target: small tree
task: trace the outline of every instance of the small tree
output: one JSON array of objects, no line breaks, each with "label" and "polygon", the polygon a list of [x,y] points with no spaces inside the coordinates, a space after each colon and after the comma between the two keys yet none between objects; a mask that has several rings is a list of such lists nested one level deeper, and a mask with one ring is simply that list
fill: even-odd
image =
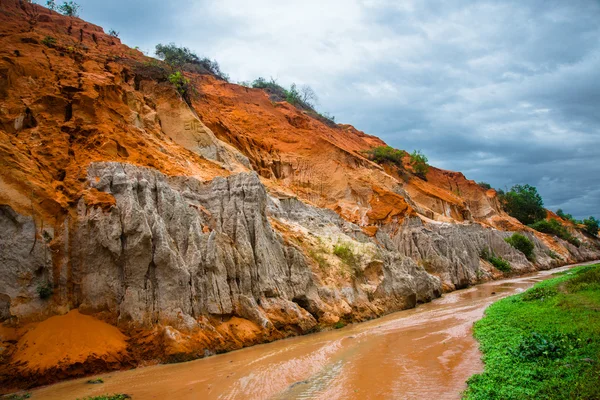
[{"label": "small tree", "polygon": [[584,231],[593,236],[596,237],[600,228],[600,221],[591,215],[588,219],[583,219],[583,221],[584,226],[585,224]]},{"label": "small tree", "polygon": [[310,86],[306,85],[302,85],[300,88],[300,97],[301,101],[312,108],[314,108],[316,104],[317,102],[318,104],[318,98],[316,94]]},{"label": "small tree", "polygon": [[108,32],[110,36],[117,38],[119,37],[119,32],[116,31],[112,29],[110,30],[108,31],[110,32]]},{"label": "small tree", "polygon": [[503,196],[504,206],[505,210],[512,216],[519,220],[522,224],[532,224],[545,218],[546,216],[546,211],[543,206],[543,201],[536,188],[527,184],[523,185],[516,185],[512,187],[510,191]]},{"label": "small tree", "polygon": [[476,183],[482,188],[486,190],[490,190],[492,188],[490,184],[486,182],[482,182],[484,181]]},{"label": "small tree", "polygon": [[46,3],[46,7],[50,9],[51,10],[56,10],[57,8],[57,6],[55,0],[48,0]]},{"label": "small tree", "polygon": [[427,165],[428,160],[426,156],[419,150],[414,150],[410,157],[410,162],[413,169],[414,173],[424,179],[429,169],[428,163]]},{"label": "small tree", "polygon": [[78,17],[81,6],[78,4],[72,1],[67,1],[69,2],[65,2],[59,6],[58,7],[58,11],[64,15],[67,16],[74,17]]}]

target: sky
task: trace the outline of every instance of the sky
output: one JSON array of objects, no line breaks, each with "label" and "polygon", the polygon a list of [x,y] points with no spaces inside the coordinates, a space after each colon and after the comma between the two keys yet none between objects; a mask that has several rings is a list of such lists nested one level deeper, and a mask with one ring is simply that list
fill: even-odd
[{"label": "sky", "polygon": [[216,59],[233,82],[273,77],[285,87],[293,83],[310,85],[319,97],[318,110],[333,114],[338,122],[349,123],[366,132],[380,137],[393,147],[410,151],[420,149],[436,167],[464,172],[466,177],[504,189],[524,182],[537,187],[548,209],[560,208],[580,219],[592,215],[600,219],[600,16],[599,0],[504,0],[500,1],[422,0],[308,0],[301,1],[243,0],[198,1],[116,0],[79,0],[82,18],[120,33],[122,42],[152,54],[155,44],[172,42],[189,48],[199,55]]}]

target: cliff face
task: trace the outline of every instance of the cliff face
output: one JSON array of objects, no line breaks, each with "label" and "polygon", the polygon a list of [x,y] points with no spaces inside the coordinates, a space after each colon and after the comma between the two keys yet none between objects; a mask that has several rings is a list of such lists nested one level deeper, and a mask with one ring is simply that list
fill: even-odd
[{"label": "cliff face", "polygon": [[[493,190],[486,191],[459,173],[431,168],[425,181],[412,174],[408,164],[403,168],[377,165],[364,157],[364,150],[385,143],[346,125],[326,124],[286,103],[273,103],[263,91],[230,84],[207,75],[188,74],[197,92],[190,105],[183,101],[152,61],[104,33],[100,27],[23,2],[4,0],[0,6],[0,236],[0,387],[8,389],[104,370],[130,366],[148,360],[179,361],[379,316],[439,297],[442,293],[504,275],[479,256],[487,248],[509,261],[515,274],[599,257],[599,244],[581,236],[584,243],[579,249],[557,238],[531,231],[503,212]],[[65,347],[56,355],[33,351],[37,338],[60,335],[63,320],[70,329],[96,331],[99,323],[113,345],[79,344],[77,356],[69,355],[69,341],[56,344]],[[503,240],[514,231],[522,231],[536,243],[534,264]]]}]

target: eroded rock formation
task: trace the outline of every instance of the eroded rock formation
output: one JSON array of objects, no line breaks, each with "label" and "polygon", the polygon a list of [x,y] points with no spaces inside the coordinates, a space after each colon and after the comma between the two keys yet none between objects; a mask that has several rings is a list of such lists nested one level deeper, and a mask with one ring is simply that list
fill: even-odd
[{"label": "eroded rock formation", "polygon": [[[376,317],[432,300],[443,293],[505,275],[480,257],[485,249],[508,260],[516,274],[600,257],[598,242],[576,233],[584,243],[578,248],[559,239],[533,231],[504,213],[493,190],[487,191],[458,173],[431,168],[425,180],[414,175],[408,165],[378,165],[365,158],[365,150],[385,143],[347,125],[328,124],[284,102],[273,103],[264,91],[230,84],[209,75],[187,73],[198,93],[188,105],[166,80],[164,67],[94,26],[76,18],[68,18],[28,2],[8,0],[0,4],[0,235],[0,387],[6,390],[139,363],[184,360]],[[113,339],[111,350],[82,345],[76,361],[49,357],[57,366],[37,362],[29,344],[49,330],[61,329],[60,317],[74,330],[79,326],[101,330]],[[516,230],[522,232],[535,242],[535,263],[503,241]]]}]

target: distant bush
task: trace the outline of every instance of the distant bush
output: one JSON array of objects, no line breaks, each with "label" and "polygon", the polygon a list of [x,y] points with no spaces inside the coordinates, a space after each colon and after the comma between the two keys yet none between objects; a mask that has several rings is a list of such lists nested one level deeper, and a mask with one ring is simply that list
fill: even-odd
[{"label": "distant bush", "polygon": [[486,182],[482,182],[484,181],[476,183],[481,187],[486,190],[488,190],[492,188],[490,184]]},{"label": "distant bush", "polygon": [[229,76],[221,71],[220,67],[217,61],[205,57],[201,58],[186,47],[180,47],[172,43],[165,45],[158,43],[155,48],[155,55],[175,69],[184,69],[196,72],[206,72],[226,81],[229,81]]},{"label": "distant bush", "polygon": [[551,234],[557,236],[562,239],[567,241],[577,247],[579,247],[581,243],[577,238],[573,237],[566,227],[562,225],[559,221],[555,219],[547,220],[544,219],[529,225],[532,228],[540,232]]},{"label": "distant bush", "polygon": [[385,163],[386,162],[394,164],[401,168],[403,167],[402,160],[406,154],[404,151],[393,148],[389,146],[380,146],[367,150],[366,153],[369,159],[379,164]]},{"label": "distant bush", "polygon": [[574,224],[582,224],[582,221],[576,220],[571,214],[565,213],[564,213],[562,209],[558,209],[556,212],[557,215],[562,218],[562,219],[571,221]]},{"label": "distant bush", "polygon": [[45,300],[51,297],[53,293],[53,285],[49,282],[45,282],[47,283],[41,284],[37,287],[37,291],[40,298],[40,299]]},{"label": "distant bush", "polygon": [[414,150],[410,155],[410,162],[416,175],[420,176],[421,178],[425,178],[429,168],[428,163],[427,165],[428,160],[426,156],[422,154],[420,150]]},{"label": "distant bush", "polygon": [[597,237],[599,229],[600,229],[600,221],[592,216],[591,216],[587,219],[582,220],[584,225],[585,225],[584,230],[587,233],[595,237]]},{"label": "distant bush", "polygon": [[112,29],[110,30],[109,30],[108,34],[113,37],[118,38],[119,36],[119,32],[116,31]]},{"label": "distant bush", "polygon": [[533,261],[534,259],[534,243],[530,239],[523,235],[518,233],[514,233],[511,237],[505,239],[506,242],[516,249],[522,252],[526,256],[528,260]]},{"label": "distant bush", "polygon": [[516,185],[512,187],[510,191],[503,195],[503,205],[508,214],[514,217],[524,224],[532,224],[546,217],[546,211],[543,206],[543,201],[536,188],[527,184],[523,185]]},{"label": "distant bush", "polygon": [[488,248],[484,248],[481,252],[480,257],[485,260],[489,262],[497,269],[503,272],[510,272],[512,269],[510,263],[499,256],[496,256],[494,252],[489,250]]},{"label": "distant bush", "polygon": [[67,1],[69,2],[65,2],[59,6],[57,8],[59,12],[66,16],[74,17],[78,17],[81,6],[78,4],[72,1]]}]

